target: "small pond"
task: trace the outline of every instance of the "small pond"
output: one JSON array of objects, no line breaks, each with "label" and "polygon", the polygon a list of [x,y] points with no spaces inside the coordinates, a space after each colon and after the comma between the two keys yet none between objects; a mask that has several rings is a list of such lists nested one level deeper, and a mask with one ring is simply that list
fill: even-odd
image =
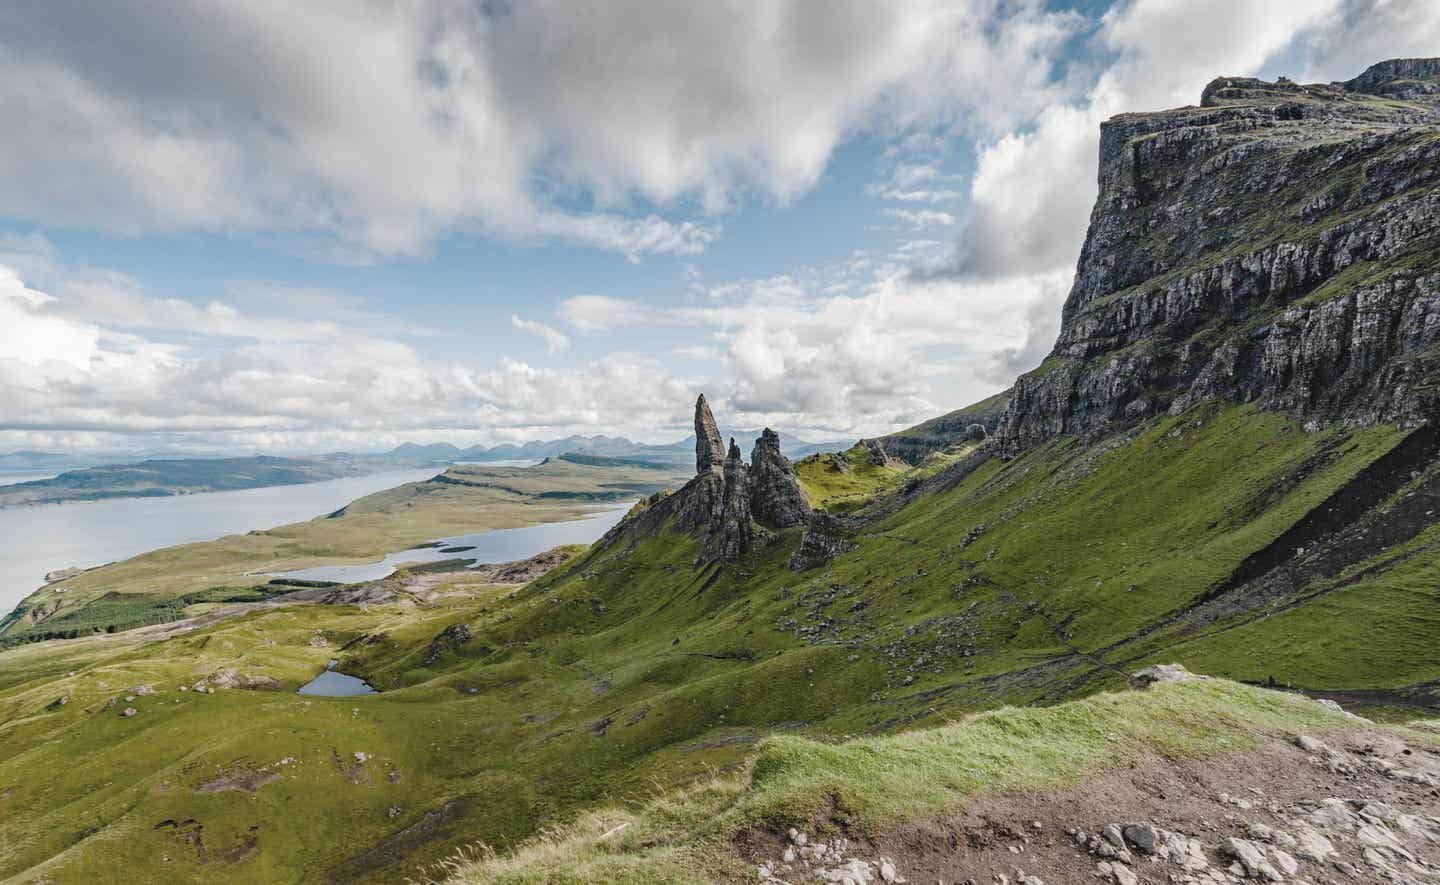
[{"label": "small pond", "polygon": [[309,682],[299,688],[298,693],[304,695],[335,697],[345,697],[376,693],[375,689],[360,678],[342,673],[332,668],[339,662],[332,660],[326,670]]}]

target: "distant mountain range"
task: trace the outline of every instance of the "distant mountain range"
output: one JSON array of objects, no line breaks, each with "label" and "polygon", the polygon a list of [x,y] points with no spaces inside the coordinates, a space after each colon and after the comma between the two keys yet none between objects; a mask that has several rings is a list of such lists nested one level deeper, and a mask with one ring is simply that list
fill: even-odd
[{"label": "distant mountain range", "polygon": [[[622,437],[573,435],[562,439],[461,448],[448,443],[421,444],[405,443],[385,453],[336,452],[312,457],[277,457],[273,456],[126,458],[122,455],[107,457],[31,451],[0,454],[0,507],[128,497],[147,497],[254,488],[312,482],[406,467],[442,466],[453,463],[490,463],[510,461],[539,461],[564,455],[577,462],[600,466],[690,467],[695,462],[694,436],[666,445],[646,445]],[[782,433],[782,450],[792,459],[845,447],[848,443],[815,443]],[[58,473],[52,478],[7,483],[6,474],[39,474]],[[734,436],[746,449],[759,431],[735,432]]]},{"label": "distant mountain range", "polygon": [[[640,459],[678,465],[694,462],[695,440],[693,434],[671,444],[649,444],[636,442],[624,437],[573,435],[565,438],[516,444],[506,443],[488,447],[479,445],[461,448],[448,443],[421,444],[405,443],[382,455],[366,456],[406,461],[461,462],[486,462],[516,460],[537,460],[569,453],[615,458]],[[812,442],[786,431],[779,431],[783,453],[792,460],[817,452],[832,451],[849,446],[849,441]],[[731,433],[742,448],[747,450],[760,430],[745,430]]]},{"label": "distant mountain range", "polygon": [[151,460],[130,464],[98,466],[66,471],[53,478],[0,486],[0,507],[138,497],[158,497],[205,492],[228,491],[315,482],[376,472],[375,468],[360,461],[301,459],[260,456],[236,458]]}]

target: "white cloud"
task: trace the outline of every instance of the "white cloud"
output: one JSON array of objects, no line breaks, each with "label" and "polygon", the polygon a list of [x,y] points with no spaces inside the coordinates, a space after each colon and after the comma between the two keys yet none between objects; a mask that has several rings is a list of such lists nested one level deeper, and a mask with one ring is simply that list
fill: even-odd
[{"label": "white cloud", "polygon": [[[895,137],[870,194],[894,202],[884,213],[917,229],[959,224],[947,201],[970,203],[958,248],[944,256],[928,232],[821,267],[705,285],[696,266],[664,305],[590,292],[563,300],[554,318],[511,317],[559,358],[572,333],[634,344],[655,328],[692,377],[656,358],[627,351],[551,367],[499,356],[480,364],[434,359],[404,339],[431,333],[332,292],[247,284],[203,301],[154,298],[132,277],[98,269],[68,270],[43,235],[0,237],[0,440],[93,440],[135,433],[241,445],[375,448],[403,439],[521,438],[601,429],[652,438],[667,427],[683,435],[687,405],[702,388],[736,424],[771,423],[870,434],[960,405],[1003,386],[1048,350],[1093,202],[1099,121],[1115,113],[1193,103],[1213,75],[1255,73],[1283,58],[1323,79],[1351,77],[1377,58],[1430,50],[1440,13],[1418,0],[1319,0],[1304,4],[1130,0],[1106,15],[1090,38],[1091,55],[1056,80],[1052,60],[1079,23],[1037,1],[960,3],[922,0],[676,5],[629,0],[583,5],[537,0],[488,14],[448,0],[419,0],[400,6],[175,2],[163,17],[24,0],[0,8],[0,119],[16,120],[0,153],[0,214],[138,233],[157,230],[255,231],[358,263],[377,252],[413,252],[450,229],[590,244],[637,259],[648,254],[696,255],[723,233],[718,213],[748,195],[779,205],[812,187],[838,142],[864,131]],[[948,134],[980,139],[972,179],[946,172]]]},{"label": "white cloud", "polygon": [[549,353],[553,354],[569,349],[570,341],[568,337],[552,327],[537,321],[523,319],[517,315],[512,314],[511,319],[513,326],[520,330],[538,337],[545,342]]},{"label": "white cloud", "polygon": [[[361,328],[335,324],[323,335],[258,336],[216,335],[177,345],[70,318],[64,297],[27,286],[11,268],[0,266],[0,442],[78,440],[87,435],[112,441],[140,436],[238,448],[246,446],[376,447],[373,439],[453,430],[495,438],[597,428],[626,428],[652,437],[656,428],[672,426],[696,387],[651,358],[618,353],[569,369],[539,367],[501,356],[489,368],[431,359],[407,344],[374,336]],[[268,329],[278,322],[227,306],[225,319],[233,329]],[[515,317],[516,326],[557,345],[566,338],[551,328]],[[133,291],[125,296],[143,313],[156,313],[166,303]],[[155,328],[168,333],[185,329],[195,316],[180,311],[173,325]]]},{"label": "white cloud", "polygon": [[[837,143],[852,132],[958,121],[994,126],[1016,120],[1047,96],[1053,50],[1075,27],[1075,14],[1048,12],[1038,1],[954,3],[949,0],[845,0],[780,4],[735,0],[694,5],[621,0],[579,5],[561,0],[482,4],[420,0],[399,5],[261,0],[230,5],[178,0],[154,16],[124,8],[18,0],[0,9],[0,118],[11,122],[0,158],[0,215],[131,233],[180,230],[288,232],[301,240],[295,251],[363,263],[365,252],[412,253],[452,227],[518,237],[555,237],[636,255],[696,253],[720,233],[714,221],[670,221],[650,212],[630,217],[636,199],[673,211],[723,209],[750,192],[783,203],[815,185]],[[336,244],[305,240],[314,231],[334,234]],[[578,196],[592,211],[566,211]]]},{"label": "white cloud", "polygon": [[577,331],[583,334],[593,334],[607,332],[619,328],[652,325],[664,321],[665,314],[635,301],[600,295],[585,294],[566,298],[558,307],[558,314]]},{"label": "white cloud", "polygon": [[1306,68],[1300,80],[1322,82],[1351,79],[1375,62],[1401,57],[1431,57],[1440,49],[1440,5],[1428,0],[1343,0],[1334,11],[1317,25],[1306,38]]},{"label": "white cloud", "polygon": [[15,271],[8,267],[0,266],[0,362],[15,362],[33,370],[49,372],[49,364],[59,364],[67,369],[85,369],[96,350],[98,334],[93,328],[54,317],[40,315],[40,310],[55,298],[26,286]]},{"label": "white cloud", "polygon": [[957,223],[956,217],[950,213],[930,210],[922,210],[918,211],[890,208],[882,209],[882,214],[889,217],[910,225],[912,229],[917,230],[929,227],[944,226],[950,226]]}]

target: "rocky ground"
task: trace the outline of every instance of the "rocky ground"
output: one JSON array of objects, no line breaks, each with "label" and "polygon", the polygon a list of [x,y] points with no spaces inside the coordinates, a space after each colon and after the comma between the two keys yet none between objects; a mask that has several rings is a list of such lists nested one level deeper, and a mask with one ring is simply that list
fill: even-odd
[{"label": "rocky ground", "polygon": [[981,797],[945,818],[911,823],[868,838],[817,839],[798,831],[755,839],[756,879],[770,883],[831,882],[865,885],[884,882],[1016,885],[1079,883],[1218,885],[1222,883],[1440,883],[1440,752],[1411,746],[1390,733],[1356,718],[1356,729],[1321,740],[1308,734],[1207,760],[1170,761],[1159,756],[1132,761],[1128,768],[1066,790]]}]

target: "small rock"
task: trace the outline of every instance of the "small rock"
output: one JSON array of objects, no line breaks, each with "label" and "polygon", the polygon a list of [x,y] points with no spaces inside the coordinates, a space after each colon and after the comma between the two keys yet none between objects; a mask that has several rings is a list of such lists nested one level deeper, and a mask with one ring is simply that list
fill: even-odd
[{"label": "small rock", "polygon": [[131,707],[127,707],[122,711],[121,716],[127,718],[135,716],[138,712],[135,708]]},{"label": "small rock", "polygon": [[1137,885],[1139,879],[1134,872],[1128,867],[1123,864],[1116,863],[1111,865],[1111,876],[1118,885]]},{"label": "small rock", "polygon": [[1323,864],[1336,851],[1329,839],[1314,829],[1307,826],[1303,826],[1296,830],[1296,838],[1297,844],[1294,852],[1301,858]]},{"label": "small rock", "polygon": [[1143,854],[1150,855],[1155,853],[1158,836],[1156,829],[1148,824],[1127,824],[1122,831],[1124,840]]},{"label": "small rock", "polygon": [[1298,871],[1299,865],[1296,859],[1286,852],[1278,848],[1270,848],[1270,857],[1274,860],[1275,864],[1285,875],[1292,876]]},{"label": "small rock", "polygon": [[1222,844],[1223,852],[1235,858],[1247,875],[1278,882],[1283,879],[1280,873],[1265,859],[1265,855],[1255,843],[1245,840],[1231,837]]}]

